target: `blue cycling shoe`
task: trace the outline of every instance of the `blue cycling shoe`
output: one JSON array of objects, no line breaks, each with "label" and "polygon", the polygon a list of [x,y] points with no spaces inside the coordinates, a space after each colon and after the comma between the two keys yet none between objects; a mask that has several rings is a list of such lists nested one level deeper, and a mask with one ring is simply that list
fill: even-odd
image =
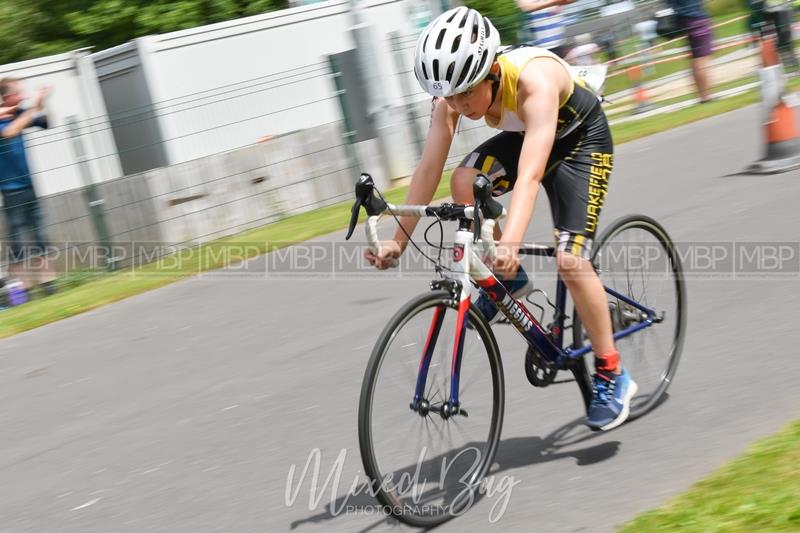
[{"label": "blue cycling shoe", "polygon": [[[501,283],[506,289],[515,299],[519,299],[530,293],[532,289],[532,284],[523,268],[519,266],[516,278],[512,280],[500,279]],[[477,307],[490,324],[494,324],[504,318],[504,317],[492,300],[485,293],[482,289],[479,292],[479,297],[475,303]]]},{"label": "blue cycling shoe", "polygon": [[622,373],[618,375],[610,372],[598,371],[593,378],[593,397],[587,415],[587,425],[594,430],[606,431],[615,428],[624,422],[628,417],[630,409],[630,401],[637,391],[638,387],[623,366]]}]

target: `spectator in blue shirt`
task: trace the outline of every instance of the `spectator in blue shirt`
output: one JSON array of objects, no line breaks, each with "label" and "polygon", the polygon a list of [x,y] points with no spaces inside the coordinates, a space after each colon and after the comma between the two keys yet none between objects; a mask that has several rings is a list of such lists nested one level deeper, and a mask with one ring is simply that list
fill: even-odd
[{"label": "spectator in blue shirt", "polygon": [[524,35],[522,41],[528,44],[549,50],[563,58],[567,50],[565,34],[566,28],[563,12],[563,6],[574,2],[576,0],[517,0],[517,4],[520,10],[526,14],[526,21],[524,27]]},{"label": "spectator in blue shirt", "polygon": [[[44,253],[47,245],[42,228],[42,219],[39,203],[35,191],[26,155],[22,132],[27,128],[32,127],[47,128],[48,124],[44,109],[44,104],[50,89],[46,87],[38,90],[29,109],[22,109],[21,104],[26,100],[21,81],[14,78],[2,78],[0,82],[0,97],[2,101],[0,112],[0,190],[9,233],[7,255],[10,276],[20,278],[29,289],[31,284],[26,271],[26,260],[32,256],[31,252]],[[54,292],[53,275],[46,266],[46,257],[39,281],[46,294]]]}]

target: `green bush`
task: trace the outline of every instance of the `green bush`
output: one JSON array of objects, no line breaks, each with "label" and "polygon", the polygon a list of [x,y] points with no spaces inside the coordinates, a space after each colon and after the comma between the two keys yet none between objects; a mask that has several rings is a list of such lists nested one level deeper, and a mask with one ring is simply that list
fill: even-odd
[{"label": "green bush", "polygon": [[518,40],[518,35],[523,23],[523,16],[516,4],[515,0],[465,0],[463,4],[478,11],[489,18],[500,33],[503,44],[516,44]]}]

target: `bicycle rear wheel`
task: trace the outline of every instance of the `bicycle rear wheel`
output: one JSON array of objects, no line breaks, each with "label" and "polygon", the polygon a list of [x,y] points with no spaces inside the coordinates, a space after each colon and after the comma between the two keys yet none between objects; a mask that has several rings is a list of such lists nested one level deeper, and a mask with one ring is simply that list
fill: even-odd
[{"label": "bicycle rear wheel", "polygon": [[[632,399],[629,420],[641,416],[657,405],[667,390],[676,372],[684,341],[686,294],[680,259],[673,243],[663,227],[651,218],[640,215],[632,215],[615,220],[596,240],[592,260],[605,286],[655,311],[659,321],[648,327],[616,341],[624,365],[638,385],[638,394]],[[642,311],[607,293],[613,328],[616,333],[644,319]],[[574,331],[576,345],[582,344],[588,340],[577,316]]]},{"label": "bicycle rear wheel", "polygon": [[[446,291],[435,291],[417,297],[404,306],[390,321],[379,337],[365,372],[359,407],[359,441],[364,469],[371,481],[374,494],[387,513],[412,526],[431,527],[466,511],[478,496],[476,490],[492,464],[500,438],[504,406],[504,386],[502,364],[494,335],[480,312],[472,305],[469,311],[470,329],[466,330],[460,369],[459,402],[467,415],[443,416],[435,410],[450,399],[450,372],[457,317],[457,304]],[[431,408],[427,413],[411,409],[421,357],[429,340],[436,338],[425,386],[424,399]],[[431,334],[437,313],[444,313],[438,335]]]}]

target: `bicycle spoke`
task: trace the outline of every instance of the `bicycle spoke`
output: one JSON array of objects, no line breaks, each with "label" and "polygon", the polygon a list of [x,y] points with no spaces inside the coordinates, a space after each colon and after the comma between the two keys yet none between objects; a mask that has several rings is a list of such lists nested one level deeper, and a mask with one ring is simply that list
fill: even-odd
[{"label": "bicycle spoke", "polygon": [[[430,397],[429,402],[432,404],[430,405],[435,405],[434,401],[435,399],[439,394],[439,390],[437,390],[434,394],[434,395]],[[442,403],[441,401],[440,403]]]},{"label": "bicycle spoke", "polygon": [[[465,396],[469,417],[458,415],[443,416],[440,409],[452,399],[450,393],[451,369],[457,318],[455,313],[445,314],[433,351],[424,388],[424,397],[430,410],[424,417],[410,410],[408,403],[414,387],[397,386],[398,377],[413,376],[416,383],[419,361],[430,333],[432,309],[448,296],[434,293],[418,298],[425,306],[410,302],[404,311],[398,313],[384,334],[385,344],[379,344],[370,363],[371,370],[365,377],[373,392],[371,396],[362,395],[362,408],[365,397],[371,403],[368,433],[363,433],[363,410],[360,410],[359,434],[362,454],[369,459],[364,460],[366,474],[374,481],[392,475],[394,479],[413,470],[424,449],[428,455],[423,460],[425,469],[436,469],[434,463],[445,458],[457,461],[456,471],[462,468],[475,468],[484,473],[486,461],[491,462],[499,437],[497,418],[502,415],[502,405],[496,405],[493,390],[502,384],[502,370],[494,373],[492,365],[499,364],[499,354],[492,338],[474,329],[466,336],[462,350],[460,394]],[[452,503],[457,491],[426,490],[425,501],[446,507]],[[418,515],[397,517],[414,525],[435,525],[447,517],[432,515],[426,516]],[[480,463],[473,467],[457,454],[468,446],[483,450]],[[378,490],[377,498],[384,505],[402,504],[411,494],[392,494]],[[398,416],[406,417],[406,423],[398,423]],[[448,475],[448,482],[455,480]]]},{"label": "bicycle spoke", "polygon": [[[459,394],[463,395],[471,391],[472,386],[479,380],[477,378],[484,377],[474,368],[466,382],[462,384],[460,382],[460,389]],[[463,362],[462,367],[463,369]]]},{"label": "bicycle spoke", "polygon": [[472,439],[464,433],[464,429],[462,427],[454,417],[452,420],[454,426],[464,441],[464,442],[468,443],[472,441],[474,439]]},{"label": "bicycle spoke", "polygon": [[[605,285],[656,313],[661,320],[616,341],[625,366],[640,387],[630,417],[639,416],[652,407],[669,385],[667,377],[674,372],[682,342],[682,280],[677,277],[680,266],[675,260],[674,247],[658,224],[645,217],[627,217],[614,223],[598,238],[599,246],[595,253],[602,260],[601,277]],[[610,305],[617,304],[614,318],[618,329],[627,329],[639,321],[640,309],[609,296]]]}]

